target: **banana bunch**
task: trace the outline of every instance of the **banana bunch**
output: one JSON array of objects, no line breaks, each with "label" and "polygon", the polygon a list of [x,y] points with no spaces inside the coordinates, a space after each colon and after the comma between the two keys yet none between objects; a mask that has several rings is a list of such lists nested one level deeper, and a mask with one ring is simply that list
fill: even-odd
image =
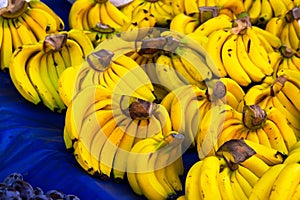
[{"label": "banana bunch", "polygon": [[277,0],[279,1],[273,0],[261,0],[257,1],[251,0],[243,0],[243,2],[245,9],[248,13],[250,17],[253,24],[261,27],[265,27],[265,26],[272,18],[284,16],[294,5],[299,4],[299,1],[287,0]]},{"label": "banana bunch", "polygon": [[88,37],[80,30],[73,30],[67,31],[63,31],[56,33],[46,35],[44,39],[39,42],[32,44],[23,45],[17,48],[13,53],[9,67],[9,73],[12,81],[19,93],[27,100],[35,104],[42,103],[51,110],[54,111],[60,112],[65,109],[65,105],[58,91],[59,86],[58,81],[60,75],[67,67],[80,65],[88,54],[93,50],[93,46]]},{"label": "banana bunch", "polygon": [[[285,45],[288,47],[294,49],[292,50],[297,50],[299,47],[300,31],[300,27],[298,23],[299,15],[298,17],[299,10],[300,8],[298,7],[300,2],[298,2],[295,6],[293,3],[291,8],[290,8],[284,13],[269,20],[269,21],[266,25],[265,30],[275,35],[281,39],[283,45]],[[284,10],[283,7],[280,7],[281,10]],[[275,2],[279,2],[281,1],[277,1]]]},{"label": "banana bunch", "polygon": [[222,77],[228,76],[237,82],[243,87],[245,87],[252,83],[257,83],[263,80],[266,75],[271,75],[274,71],[268,57],[269,53],[274,51],[281,46],[281,42],[279,38],[260,28],[251,25],[248,16],[246,16],[235,20],[236,26],[234,26],[230,29],[221,29],[214,32],[208,36],[208,41],[206,50],[216,64],[217,67]]},{"label": "banana bunch", "polygon": [[127,165],[127,177],[129,184],[135,193],[145,197],[150,200],[177,199],[177,193],[182,191],[183,187],[180,178],[184,171],[181,155],[181,144],[184,138],[184,135],[173,132],[166,137],[162,137],[158,134],[144,139],[138,142],[134,145],[129,153]]},{"label": "banana bunch", "polygon": [[[125,15],[129,17],[131,21],[138,15],[145,14],[143,15],[148,15],[148,11],[150,15],[154,17],[156,26],[164,27],[168,27],[170,23],[170,22],[174,16],[174,14],[172,6],[168,3],[166,3],[162,0],[154,0],[156,1],[150,0],[133,0],[133,1],[128,4],[127,4],[120,8],[120,9]],[[143,12],[139,11],[143,9]]]},{"label": "banana bunch", "polygon": [[257,182],[253,188],[249,196],[249,199],[271,199],[269,200],[278,199],[288,200],[295,199],[299,199],[300,193],[299,194],[300,188],[300,183],[299,185],[300,177],[299,173],[300,171],[300,163],[285,163],[272,166],[265,172]]},{"label": "banana bunch", "polygon": [[72,5],[69,14],[68,19],[70,28],[85,30],[90,30],[96,27],[98,23],[104,24],[109,26],[119,31],[124,24],[129,23],[130,19],[127,15],[123,14],[117,7],[108,0],[76,0]]},{"label": "banana bunch", "polygon": [[298,71],[300,70],[300,58],[298,53],[285,45],[282,45],[284,46],[280,47],[279,51],[273,52],[269,54],[270,61],[273,68],[275,72],[279,71],[282,69],[289,69],[293,70]]},{"label": "banana bunch", "polygon": [[239,112],[226,104],[225,105],[215,106],[210,109],[204,116],[200,125],[200,131],[196,138],[197,148],[199,158],[202,158],[208,155],[214,155],[218,148],[228,140],[244,138],[277,150],[283,153],[288,154],[290,148],[296,143],[297,139],[293,130],[289,125],[285,116],[279,109],[272,107],[267,110],[263,110],[258,104],[250,105],[244,105],[242,112]]},{"label": "banana bunch", "polygon": [[115,54],[111,51],[105,49],[101,49],[93,52],[87,57],[87,61],[83,64],[76,77],[75,84],[75,88],[74,95],[79,92],[86,87],[98,84],[110,89],[117,94],[122,94],[130,96],[134,96],[138,98],[153,102],[156,98],[153,93],[154,88],[148,76],[143,70],[134,60],[129,57],[125,55],[121,55]]},{"label": "banana bunch", "polygon": [[286,155],[276,150],[246,139],[231,139],[222,145],[218,150],[216,155],[208,156],[193,164],[189,170],[185,182],[185,199],[230,199],[234,200],[245,199],[251,199],[250,197],[260,180],[268,170],[275,166],[281,165],[286,157]]},{"label": "banana bunch", "polygon": [[190,1],[186,0],[174,0],[172,3],[173,10],[176,16],[177,15],[181,13],[185,13],[187,15],[191,15],[197,13],[199,13],[199,8],[201,12],[202,7],[204,12],[207,7],[214,7],[220,10],[218,11],[225,14],[226,14],[231,17],[235,17],[234,16],[246,11],[243,4],[244,3],[239,0],[209,0],[205,1],[199,0],[194,0]]},{"label": "banana bunch", "polygon": [[299,109],[299,101],[295,100],[298,98],[299,82],[298,80],[300,72],[298,70],[286,69],[281,69],[276,73],[277,78],[275,77],[266,77],[264,81],[261,84],[255,85],[249,88],[244,97],[242,104],[250,105],[255,104],[259,105],[264,109],[268,110],[274,108],[278,109],[282,113],[283,113],[287,120],[289,125],[293,130],[298,139],[299,137],[299,132],[300,128],[299,124],[299,118],[300,114]]},{"label": "banana bunch", "polygon": [[46,35],[46,34],[55,33],[64,29],[64,23],[60,17],[49,7],[44,3],[38,0],[31,0],[27,1],[23,0],[18,0],[16,1],[8,1],[7,6],[0,9],[0,42],[1,47],[0,56],[0,67],[3,71],[8,70],[10,60],[14,51],[15,50],[22,45],[27,44],[32,44],[43,39]]},{"label": "banana bunch", "polygon": [[119,181],[123,180],[126,170],[127,156],[133,145],[139,141],[159,134],[161,138],[168,137],[172,132],[171,122],[167,111],[163,106],[134,97],[125,95],[121,95],[114,93],[112,89],[106,87],[99,84],[88,86],[79,91],[67,107],[64,131],[64,139],[67,149],[74,149],[74,153],[75,157],[82,168],[92,175],[99,176],[102,180],[106,180],[111,177]]}]

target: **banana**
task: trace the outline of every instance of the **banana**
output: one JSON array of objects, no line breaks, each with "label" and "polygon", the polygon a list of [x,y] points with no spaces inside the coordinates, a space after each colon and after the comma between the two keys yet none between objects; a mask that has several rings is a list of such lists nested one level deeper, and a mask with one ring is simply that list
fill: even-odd
[{"label": "banana", "polygon": [[[67,39],[65,46],[67,47],[68,53],[70,57],[70,64],[69,66],[76,66],[82,64],[85,60],[85,56],[83,51],[79,44],[75,41],[70,39]],[[67,66],[69,65],[65,65]],[[74,56],[75,55],[77,56]]]},{"label": "banana", "polygon": [[[87,15],[87,22],[90,28],[92,29],[96,27],[98,23],[102,22],[101,21],[100,10],[101,3],[97,3],[94,5],[89,9],[88,8]],[[82,29],[75,29],[78,30],[84,30]],[[72,29],[74,29],[73,27]]]},{"label": "banana", "polygon": [[282,0],[269,0],[270,3],[273,9],[274,16],[276,17],[280,16],[284,16],[286,14],[287,10],[288,10],[286,6]]},{"label": "banana", "polygon": [[253,0],[251,6],[247,12],[248,12],[250,19],[252,24],[256,24],[258,20],[262,10],[262,1],[260,0],[255,0],[254,2]]},{"label": "banana", "polygon": [[29,26],[34,35],[37,41],[40,41],[44,39],[47,34],[45,29],[44,28],[46,27],[42,27],[37,21],[37,19],[35,19],[31,16],[26,13],[25,13],[21,16],[25,23],[26,22],[28,26],[28,28]]},{"label": "banana", "polygon": [[[39,72],[40,70],[40,76],[41,76],[44,83],[52,97],[55,101],[58,106],[58,108],[57,112],[62,112],[65,108],[65,106],[59,95],[57,90],[55,86],[55,84],[57,85],[58,80],[58,76],[56,72],[55,67],[53,62],[51,53],[43,53],[45,54],[42,58],[40,62],[40,66]],[[52,68],[52,70],[49,69]]]},{"label": "banana", "polygon": [[[204,36],[208,36],[215,31],[219,30],[220,29],[228,29],[232,28],[232,20],[228,15],[222,14],[210,19],[206,21],[200,25],[195,29],[195,33],[196,32],[203,34]],[[217,23],[217,27],[216,25]]]},{"label": "banana", "polygon": [[84,32],[84,31],[77,29],[72,29],[67,32],[68,36],[68,39],[74,40],[77,44],[78,43],[81,48],[83,53],[84,53],[84,58],[86,58],[94,49],[93,45],[92,43]]},{"label": "banana", "polygon": [[286,158],[286,154],[283,153],[277,150],[278,149],[270,148],[268,147],[253,141],[246,139],[244,141],[249,147],[253,149],[256,153],[255,155],[257,156],[270,166],[278,164],[283,163],[284,159]]},{"label": "banana", "polygon": [[114,180],[118,183],[122,182],[124,179],[126,171],[127,160],[129,153],[130,149],[133,147],[136,135],[136,133],[138,125],[138,120],[131,120],[131,121],[126,128],[124,135],[121,141],[120,140],[119,148],[117,149],[113,163],[113,167],[112,172]]},{"label": "banana", "polygon": [[[58,75],[59,77],[63,71],[69,67],[71,66],[66,66],[64,60],[64,58],[62,56],[60,51],[57,51],[52,53],[52,57],[55,67],[56,71]],[[79,68],[80,65],[76,66],[72,66],[76,68],[77,67]],[[74,78],[75,80],[75,77]]]},{"label": "banana", "polygon": [[269,20],[269,21],[266,25],[265,30],[269,32],[278,37],[280,37],[280,35],[284,26],[286,25],[286,19],[285,21],[283,17],[274,17]]},{"label": "banana", "polygon": [[238,60],[237,51],[237,41],[238,35],[233,34],[228,37],[228,38],[224,43],[222,48],[221,57],[224,64],[224,66],[229,76],[237,82],[242,86],[246,86],[250,84],[251,80],[248,74],[246,73],[241,65]]},{"label": "banana", "polygon": [[262,0],[261,3],[261,12],[258,19],[258,25],[262,25],[264,27],[273,16],[273,10],[271,5],[269,1],[270,0]]},{"label": "banana", "polygon": [[258,157],[254,155],[244,161],[239,164],[241,165],[248,169],[258,177],[261,178],[266,171],[271,168],[270,166]]},{"label": "banana", "polygon": [[[225,85],[226,89],[226,93],[225,97],[226,99],[228,95],[231,94],[234,96],[238,103],[240,103],[243,99],[245,95],[245,93],[244,91],[237,82],[230,78],[226,77],[223,77],[219,80]],[[227,103],[228,104],[232,107],[236,109],[238,108],[238,105],[234,106],[230,104],[233,104],[229,101],[227,101],[223,103]]]},{"label": "banana", "polygon": [[276,179],[273,183],[272,189],[269,198],[270,200],[277,199],[290,199],[294,191],[299,184],[300,176],[300,172],[299,174],[300,168],[300,164],[298,163],[290,163],[285,166],[280,172]]},{"label": "banana", "polygon": [[101,173],[105,176],[110,177],[112,171],[113,165],[113,161],[116,153],[119,147],[121,141],[124,135],[128,125],[129,124],[131,119],[130,118],[126,118],[121,121],[123,122],[119,122],[118,125],[112,132],[106,140],[103,145],[103,146],[100,153],[99,151],[99,158],[100,164],[99,168]]},{"label": "banana", "polygon": [[220,5],[223,10],[223,8],[227,8],[229,9],[237,16],[242,13],[246,11],[244,5],[242,1],[236,1],[224,0],[220,0],[219,3],[219,7]]},{"label": "banana", "polygon": [[33,7],[26,10],[28,11],[25,13],[32,17],[32,19],[36,20],[36,21],[42,28],[47,34],[52,33],[56,33],[59,29],[59,24],[57,24],[57,21],[45,10]]},{"label": "banana", "polygon": [[253,29],[249,28],[248,27],[246,34],[243,35],[243,40],[249,56],[253,63],[257,66],[267,75],[271,75],[273,72],[273,70],[269,62],[268,58],[268,54],[266,50],[261,44],[256,32]]},{"label": "banana", "polygon": [[115,6],[109,1],[106,1],[105,3],[105,7],[107,11],[107,12],[112,19],[113,20],[118,24],[121,26],[130,22],[130,20],[129,16],[126,15],[122,12]]},{"label": "banana", "polygon": [[172,5],[173,11],[175,16],[174,17],[179,14],[184,12],[185,11],[184,2],[186,0],[174,0],[172,1]]},{"label": "banana", "polygon": [[174,16],[172,8],[172,6],[164,3],[162,1],[159,1],[155,2],[151,2],[150,9],[149,7],[151,14],[155,17],[157,24],[158,25],[164,27],[164,26],[168,26],[169,27],[170,22]]},{"label": "banana", "polygon": [[[239,165],[238,169],[237,169],[239,173],[242,176],[248,181],[252,188],[254,187],[259,180],[260,178],[258,177],[248,169],[241,165]],[[250,196],[249,194],[248,198]]]},{"label": "banana", "polygon": [[206,59],[206,60],[209,65],[212,65],[208,62],[214,62],[217,68],[218,73],[215,73],[216,76],[225,77],[227,76],[227,72],[224,65],[220,55],[221,55],[222,47],[224,43],[231,34],[229,30],[219,29],[221,30],[215,30],[217,31],[211,33],[208,37],[208,41],[206,47],[208,54],[211,58],[212,59]]},{"label": "banana", "polygon": [[12,49],[13,51],[18,48],[18,47],[22,45],[22,40],[21,42],[20,36],[19,36],[15,26],[14,20],[10,19],[6,20],[8,21],[8,25],[12,36],[12,41],[13,47]]},{"label": "banana", "polygon": [[71,55],[69,53],[68,49],[66,45],[64,45],[59,52],[61,56],[62,57],[66,67],[68,67],[73,66],[71,62]]},{"label": "banana", "polygon": [[[173,18],[170,23],[170,30],[179,32],[179,33],[183,34],[187,34],[191,33],[196,29],[199,24],[199,22],[195,17],[187,15],[183,13],[180,13]],[[191,26],[191,28],[188,28],[188,26]]]},{"label": "banana", "polygon": [[184,10],[187,15],[191,15],[197,13],[199,13],[199,7],[197,3],[197,0],[194,0],[190,1],[184,0],[183,3],[184,1],[183,5],[184,3]]},{"label": "banana", "polygon": [[36,89],[44,105],[50,109],[52,111],[60,110],[59,106],[58,106],[56,101],[52,94],[47,87],[45,80],[41,76],[41,70],[40,66],[45,64],[42,61],[45,54],[42,50],[28,60],[26,67],[27,72],[31,82]]},{"label": "banana", "polygon": [[230,178],[232,173],[233,173],[229,167],[224,167],[222,171],[219,173],[218,184],[219,189],[222,199],[235,200],[234,196],[234,192],[231,185],[231,181]]},{"label": "banana", "polygon": [[159,84],[163,85],[165,87],[169,90],[173,90],[177,88],[187,84],[187,83],[180,79],[172,64],[172,60],[169,56],[165,55],[160,55],[156,61],[156,67],[155,67],[158,80],[159,80]]},{"label": "banana", "polygon": [[249,200],[262,199],[268,199],[272,189],[272,186],[277,177],[281,172],[284,167],[285,169],[286,164],[278,164],[276,165],[271,167],[262,175],[254,186],[250,195],[249,196]]},{"label": "banana", "polygon": [[251,192],[253,187],[251,185],[248,180],[243,177],[238,170],[236,170],[234,171],[236,178],[237,182],[238,182],[242,189],[244,193],[247,197],[247,200]]},{"label": "banana", "polygon": [[201,171],[202,166],[203,162],[204,161],[200,160],[193,164],[187,173],[185,183],[185,195],[187,198],[188,199],[202,199],[199,186]]},{"label": "banana", "polygon": [[231,179],[231,184],[233,191],[233,192],[235,199],[241,199],[245,200],[248,199],[248,198],[244,191],[243,190],[243,189],[237,179],[237,175],[236,174],[238,173],[236,170],[231,173],[230,181]]},{"label": "banana", "polygon": [[299,161],[299,150],[297,149],[293,149],[292,151],[291,149],[287,157],[284,161],[285,164],[294,163],[298,163]]},{"label": "banana", "polygon": [[37,104],[41,101],[40,97],[31,81],[28,76],[26,70],[26,65],[28,58],[42,50],[42,45],[39,43],[35,44],[29,45],[23,45],[17,49],[15,51],[12,56],[12,58],[9,67],[9,71],[10,77],[14,85],[20,94],[27,100],[32,103]]},{"label": "banana", "polygon": [[75,67],[70,67],[66,68],[62,73],[61,71],[58,81],[58,92],[60,96],[60,97],[66,106],[68,106],[72,100],[73,96],[74,96],[73,92],[74,90],[76,77],[79,71],[80,67],[78,66],[73,66]]},{"label": "banana", "polygon": [[221,199],[221,195],[219,191],[218,185],[218,181],[220,168],[220,161],[218,157],[214,156],[209,156],[205,158],[204,157],[200,170],[200,178],[199,182],[200,194],[201,199]]},{"label": "banana", "polygon": [[286,81],[283,88],[282,87],[282,92],[286,95],[297,109],[299,112],[300,110],[300,105],[297,100],[298,97],[299,99],[299,88],[293,83],[288,80],[289,81]]},{"label": "banana", "polygon": [[64,22],[57,13],[48,6],[48,5],[41,1],[37,0],[32,0],[30,1],[29,2],[29,6],[33,8],[38,8],[44,10],[49,14],[55,19],[58,26],[56,27],[58,27],[58,31],[60,31],[64,30],[65,26]]},{"label": "banana", "polygon": [[[286,118],[282,112],[277,108],[276,107],[272,107],[267,113],[267,119],[271,121],[275,124],[276,124],[285,142],[285,144],[288,150],[290,150],[297,140],[296,136],[292,128],[290,127],[288,122]],[[279,96],[279,95],[280,94],[276,95]]]},{"label": "banana", "polygon": [[83,22],[87,20],[87,18],[84,18],[85,14],[96,4],[94,0],[80,0],[73,3],[70,9],[68,19],[69,27],[72,29],[85,29]]},{"label": "banana", "polygon": [[266,30],[258,27],[256,26],[252,26],[252,29],[256,32],[258,36],[260,35],[267,40],[272,47],[276,50],[277,50],[282,46],[282,42],[281,42],[280,38]]},{"label": "banana", "polygon": [[289,28],[289,38],[291,46],[291,48],[297,50],[299,46],[299,40],[298,35],[295,28],[293,24],[293,22],[288,23],[287,25]]},{"label": "banana", "polygon": [[185,67],[187,71],[189,71],[191,75],[192,73],[195,80],[201,83],[202,81],[211,80],[213,75],[212,71],[214,71],[214,69],[215,65],[209,65],[205,62],[205,58],[203,57],[206,55],[206,51],[204,54],[201,47],[200,52],[197,49],[191,48],[188,46],[183,46],[181,47],[176,48],[175,53],[179,55],[181,59],[181,60]]},{"label": "banana", "polygon": [[290,38],[289,27],[289,23],[286,23],[283,27],[281,32],[280,34],[280,38],[282,42],[282,44],[288,47],[288,48],[292,48],[292,44],[290,42]]},{"label": "banana", "polygon": [[0,68],[4,71],[9,69],[10,58],[11,58],[13,51],[13,45],[12,36],[9,27],[8,20],[5,20],[4,18],[2,26],[3,31],[1,49],[0,53],[0,57],[1,63]]},{"label": "banana", "polygon": [[18,17],[20,18],[14,19],[14,23],[19,36],[21,40],[23,45],[26,44],[33,44],[37,42],[38,41],[28,24],[24,20],[22,17]]},{"label": "banana", "polygon": [[247,51],[243,42],[243,40],[242,36],[238,36],[237,39],[237,46],[236,44],[237,50],[237,56],[241,66],[242,66],[243,70],[247,73],[250,78],[251,78],[252,82],[260,82],[265,76],[265,75],[261,69],[254,64],[247,53]]}]

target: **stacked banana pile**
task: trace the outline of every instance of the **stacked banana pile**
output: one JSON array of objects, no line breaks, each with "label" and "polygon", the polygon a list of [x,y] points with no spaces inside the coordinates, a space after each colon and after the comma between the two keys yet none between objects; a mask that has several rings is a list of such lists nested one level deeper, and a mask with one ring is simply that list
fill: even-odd
[{"label": "stacked banana pile", "polygon": [[[0,59],[1,69],[8,71],[13,83],[24,98],[35,104],[41,103],[54,112],[65,113],[64,140],[67,149],[71,150],[79,164],[87,173],[103,180],[112,180],[129,184],[135,194],[154,200],[165,199],[287,199],[300,199],[300,168],[298,150],[300,146],[300,14],[300,0],[135,0],[121,5],[109,0],[75,0],[69,12],[69,30],[64,30],[64,22],[44,3],[38,0],[17,0],[8,2],[8,6],[0,9],[0,19],[2,23]],[[199,160],[190,168],[184,168],[184,155],[186,151],[197,153]]]}]

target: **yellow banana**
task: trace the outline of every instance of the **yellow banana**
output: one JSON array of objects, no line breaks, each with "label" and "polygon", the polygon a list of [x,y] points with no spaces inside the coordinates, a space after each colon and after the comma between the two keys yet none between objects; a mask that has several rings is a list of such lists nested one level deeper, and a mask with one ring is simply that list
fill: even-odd
[{"label": "yellow banana", "polygon": [[38,8],[44,10],[54,18],[57,24],[58,30],[59,31],[60,31],[64,30],[65,26],[64,22],[57,13],[46,4],[44,2],[37,0],[33,0],[29,1],[29,6],[33,8],[34,6],[34,8]]},{"label": "yellow banana", "polygon": [[32,19],[36,20],[36,21],[42,28],[45,32],[49,34],[50,33],[54,33],[58,31],[59,29],[59,25],[53,16],[52,16],[45,10],[33,7],[34,8],[29,8],[26,13],[27,14],[32,17]]},{"label": "yellow banana", "polygon": [[237,41],[238,35],[232,34],[224,43],[223,45],[221,55],[222,53],[222,59],[224,63],[224,66],[229,76],[237,82],[242,86],[246,86],[250,84],[251,80],[248,74],[246,73],[241,65],[238,60],[237,51]]},{"label": "yellow banana", "polygon": [[0,68],[4,71],[8,69],[9,69],[10,58],[11,58],[13,51],[13,45],[12,36],[9,27],[8,20],[6,20],[4,19],[2,24],[3,34],[2,42],[1,46],[0,57],[1,63]]},{"label": "yellow banana", "polygon": [[30,27],[25,20],[21,17],[20,17],[15,20],[15,22],[17,31],[20,37],[22,42],[22,44],[33,44],[37,42],[38,42],[38,40],[34,34]]},{"label": "yellow banana", "polygon": [[232,185],[233,192],[235,199],[240,199],[244,200],[248,199],[248,198],[244,191],[243,190],[243,189],[237,179],[237,175],[236,174],[238,173],[236,170],[231,173],[230,181],[231,179],[231,187]]},{"label": "yellow banana", "polygon": [[[218,70],[216,76],[224,77],[227,76],[227,72],[225,68],[222,60],[220,54],[221,56],[222,47],[224,43],[231,34],[229,30],[225,30],[221,29],[219,30],[217,30],[209,35],[208,40],[206,47],[208,54],[212,59],[207,59],[207,62],[212,61],[216,66]],[[208,63],[209,65],[211,64],[209,63]]]},{"label": "yellow banana", "polygon": [[265,76],[265,75],[262,70],[253,63],[246,51],[247,51],[243,42],[242,36],[238,36],[237,39],[237,56],[241,66],[251,79],[254,82],[260,82]]},{"label": "yellow banana", "polygon": [[72,28],[77,29],[84,29],[87,27],[84,27],[83,22],[87,20],[87,18],[84,18],[85,14],[95,5],[95,1],[93,0],[80,0],[73,3],[70,9],[68,19],[69,26],[72,30]]},{"label": "yellow banana", "polygon": [[281,172],[282,170],[286,165],[287,164],[279,164],[269,168],[259,179],[253,188],[251,193],[249,197],[249,200],[268,199],[272,189],[272,186],[277,177]]},{"label": "yellow banana", "polygon": [[270,0],[262,0],[261,3],[261,12],[258,19],[258,25],[262,25],[265,26],[268,22],[273,16],[273,10],[271,5],[269,1]]},{"label": "yellow banana", "polygon": [[199,7],[197,3],[197,0],[194,0],[190,1],[184,0],[184,10],[187,15],[190,15],[195,13],[199,13]]},{"label": "yellow banana", "polygon": [[289,26],[289,41],[290,39],[291,48],[297,50],[299,46],[299,40],[298,35],[295,28],[293,24],[293,22],[291,22],[286,25]]},{"label": "yellow banana", "polygon": [[184,2],[186,0],[174,0],[172,1],[172,5],[173,11],[175,16],[179,14],[184,12],[185,11]]},{"label": "yellow banana", "polygon": [[107,12],[112,19],[113,20],[118,24],[121,26],[123,26],[125,24],[130,22],[130,17],[126,15],[122,12],[115,6],[109,1],[108,0],[105,4],[105,5]]},{"label": "yellow banana", "polygon": [[289,81],[286,81],[283,88],[282,87],[282,92],[286,95],[297,109],[299,112],[300,110],[300,105],[297,100],[299,97],[299,89],[295,84],[288,80]]},{"label": "yellow banana", "polygon": [[188,170],[185,182],[185,195],[187,198],[188,199],[201,199],[201,196],[199,186],[200,181],[201,169],[203,162],[204,161],[200,160],[193,164],[189,170]]},{"label": "yellow banana", "polygon": [[265,30],[269,32],[278,37],[280,37],[281,32],[286,23],[286,22],[283,17],[274,17],[269,20],[269,21],[266,25]]},{"label": "yellow banana", "polygon": [[221,199],[221,195],[218,186],[218,180],[220,168],[220,161],[218,157],[216,156],[209,156],[205,158],[204,157],[200,170],[200,175],[199,186],[201,199]]},{"label": "yellow banana", "polygon": [[236,179],[239,184],[241,187],[244,193],[247,197],[248,198],[251,192],[253,187],[251,185],[248,180],[243,177],[238,170],[235,170]]},{"label": "yellow banana", "polygon": [[290,163],[285,166],[280,172],[276,179],[273,183],[272,189],[269,198],[270,200],[277,199],[290,199],[294,191],[299,184],[300,176],[300,172],[299,174],[300,168],[300,164],[298,163]]},{"label": "yellow banana", "polygon": [[275,50],[279,49],[282,45],[282,43],[279,37],[276,36],[268,31],[267,31],[264,29],[260,28],[256,26],[252,26],[252,29],[259,35],[263,36],[271,45]]},{"label": "yellow banana", "polygon": [[231,185],[231,181],[230,179],[232,171],[231,170],[229,167],[224,167],[222,171],[219,173],[218,184],[218,185],[222,199],[235,200],[234,196],[234,192]]},{"label": "yellow banana", "polygon": [[[70,65],[68,66],[76,66],[82,64],[85,60],[84,53],[81,48],[79,44],[73,40],[69,39],[67,39],[66,44],[69,54],[70,58]],[[72,56],[72,55],[76,55],[77,56]]]},{"label": "yellow banana", "polygon": [[13,51],[18,48],[18,47],[22,45],[22,42],[18,33],[15,26],[14,20],[10,19],[6,20],[8,21],[8,25],[12,36],[12,41],[13,47],[12,49]]},{"label": "yellow banana", "polygon": [[[183,13],[180,13],[173,18],[170,23],[170,30],[180,32],[178,33],[184,34],[188,34],[194,31],[199,24],[199,21],[195,17],[187,15]],[[192,24],[192,28],[189,30],[186,28],[190,25],[188,24]]]},{"label": "yellow banana", "polygon": [[287,157],[284,161],[285,164],[294,163],[298,163],[300,159],[299,158],[299,149],[295,148],[297,149],[290,150],[290,151]]},{"label": "yellow banana", "polygon": [[253,24],[257,23],[258,20],[262,10],[262,4],[261,0],[254,0],[256,1],[252,1],[251,7],[250,7],[248,11],[247,11],[251,20],[252,25]]},{"label": "yellow banana", "polygon": [[[199,25],[197,29],[195,29],[195,32],[198,32],[206,36],[208,36],[215,31],[219,30],[220,29],[228,29],[232,28],[232,19],[228,16],[224,14],[222,14],[210,19],[206,21],[200,25]],[[217,24],[218,26],[215,25]]]},{"label": "yellow banana", "polygon": [[248,181],[252,188],[255,186],[259,179],[260,178],[256,176],[253,172],[241,165],[239,165],[238,169],[237,169],[239,173],[240,174]]},{"label": "yellow banana", "polygon": [[274,15],[276,17],[280,16],[284,16],[287,11],[287,7],[286,6],[282,0],[269,0],[270,3],[273,9]]},{"label": "yellow banana", "polygon": [[39,51],[39,52],[29,59],[26,66],[26,70],[30,79],[30,80],[36,89],[42,101],[42,103],[52,111],[60,110],[60,109],[48,88],[40,74],[41,68],[40,70],[40,65],[44,64],[41,61],[45,54],[43,51]]},{"label": "yellow banana", "polygon": [[270,166],[268,165],[262,160],[258,157],[254,155],[249,158],[239,164],[250,170],[258,177],[262,177],[263,174],[269,169],[270,169]]},{"label": "yellow banana", "polygon": [[292,44],[290,42],[290,38],[289,27],[289,23],[286,23],[283,27],[281,32],[280,34],[280,38],[282,42],[282,44],[288,46],[286,47],[292,48]]},{"label": "yellow banana", "polygon": [[67,32],[68,36],[68,40],[69,39],[73,40],[78,43],[82,50],[84,54],[84,58],[86,58],[94,49],[92,42],[91,42],[87,36],[82,30],[76,29],[72,29]]},{"label": "yellow banana", "polygon": [[[91,29],[95,28],[97,25],[97,24],[101,23],[100,9],[101,3],[97,3],[95,4],[89,8],[86,12],[87,12],[87,22],[90,28]],[[82,29],[75,29],[78,30],[84,30]],[[73,27],[71,30],[74,29]]]},{"label": "yellow banana", "polygon": [[248,51],[247,51],[249,56],[253,63],[257,65],[266,75],[270,75],[273,73],[273,69],[272,69],[270,64],[268,60],[268,54],[266,50],[261,44],[256,32],[253,29],[249,28],[248,27],[246,34],[243,35],[243,38],[245,46]]}]

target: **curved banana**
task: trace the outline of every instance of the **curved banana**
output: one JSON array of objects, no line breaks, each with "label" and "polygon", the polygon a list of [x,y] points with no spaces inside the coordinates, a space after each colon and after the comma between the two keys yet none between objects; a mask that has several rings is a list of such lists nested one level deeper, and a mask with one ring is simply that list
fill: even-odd
[{"label": "curved banana", "polygon": [[218,184],[218,185],[222,199],[235,200],[234,193],[233,188],[232,190],[231,179],[230,177],[232,176],[231,174],[233,173],[229,167],[224,167],[224,169],[219,173]]},{"label": "curved banana", "polygon": [[199,178],[201,174],[201,169],[203,162],[204,161],[200,160],[193,164],[189,170],[188,170],[185,182],[185,195],[187,198],[188,199],[201,199],[201,196],[199,186],[200,179]]},{"label": "curved banana", "polygon": [[224,43],[223,45],[221,54],[223,62],[224,62],[224,66],[229,76],[236,81],[242,86],[246,86],[250,84],[251,80],[248,74],[246,73],[241,65],[238,60],[237,51],[237,41],[238,35],[233,34],[228,37],[228,38]]},{"label": "curved banana", "polygon": [[0,53],[0,57],[1,63],[0,68],[4,71],[8,69],[9,69],[10,58],[11,58],[13,51],[13,43],[12,39],[13,39],[11,34],[8,22],[9,21],[4,19],[2,23],[2,27],[1,28],[3,29],[1,49]]},{"label": "curved banana", "polygon": [[20,47],[13,53],[11,61],[9,67],[9,73],[12,81],[14,85],[20,94],[27,100],[35,104],[38,104],[41,100],[39,95],[34,86],[29,78],[27,73],[26,70],[26,65],[28,58],[40,51],[41,51],[42,47],[42,46],[39,42],[38,44],[28,45],[23,45]]},{"label": "curved banana", "polygon": [[82,21],[86,21],[87,24],[87,18],[84,17],[87,12],[96,4],[94,0],[80,0],[73,3],[70,9],[68,19],[69,27],[71,28],[85,30],[86,28],[83,23],[85,22]]}]

